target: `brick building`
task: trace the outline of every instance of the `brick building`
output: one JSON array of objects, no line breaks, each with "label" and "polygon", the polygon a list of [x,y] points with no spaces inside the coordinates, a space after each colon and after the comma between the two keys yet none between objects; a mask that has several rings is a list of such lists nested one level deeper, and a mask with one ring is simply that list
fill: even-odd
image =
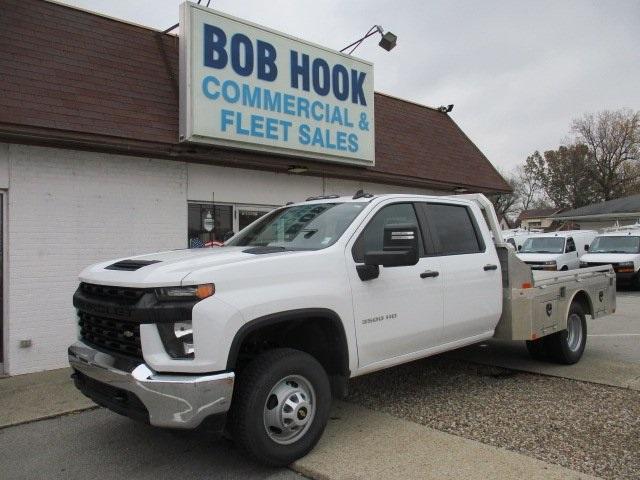
[{"label": "brick building", "polygon": [[[319,194],[351,194],[360,188],[373,193],[402,192],[449,194],[462,191],[491,193],[511,190],[489,161],[446,113],[384,94],[375,94],[376,150],[374,167],[353,166],[178,142],[178,37],[44,0],[4,0],[0,10],[0,192],[3,244],[0,373],[17,374],[65,366],[67,345],[76,337],[76,318],[71,302],[79,271],[92,262],[165,249],[184,248],[218,240],[228,231],[237,231],[273,207]],[[205,231],[206,216],[214,217],[215,233]]]}]

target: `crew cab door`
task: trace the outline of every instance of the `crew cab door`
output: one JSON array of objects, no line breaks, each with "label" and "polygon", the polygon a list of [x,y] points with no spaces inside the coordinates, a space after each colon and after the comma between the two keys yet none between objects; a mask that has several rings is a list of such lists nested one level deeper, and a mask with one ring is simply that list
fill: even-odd
[{"label": "crew cab door", "polygon": [[444,292],[444,312],[443,343],[454,342],[488,334],[494,330],[500,317],[502,308],[502,282],[500,265],[496,250],[493,246],[490,233],[479,209],[463,204],[430,202],[417,204],[424,214],[435,249],[435,253],[440,261],[440,269]]},{"label": "crew cab door", "polygon": [[364,263],[364,252],[382,250],[384,227],[396,224],[412,224],[420,227],[414,204],[410,202],[385,203],[374,214],[370,215],[356,234],[346,253],[347,268],[353,296],[353,307],[360,368],[438,345],[441,340],[443,316],[442,281],[439,258],[426,256],[432,248],[420,232],[420,259],[416,265],[393,267],[379,267],[378,277],[362,281],[355,267]]}]

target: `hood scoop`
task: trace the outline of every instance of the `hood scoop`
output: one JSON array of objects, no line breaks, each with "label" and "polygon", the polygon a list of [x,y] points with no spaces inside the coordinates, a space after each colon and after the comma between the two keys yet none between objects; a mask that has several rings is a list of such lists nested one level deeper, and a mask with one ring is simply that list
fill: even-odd
[{"label": "hood scoop", "polygon": [[135,271],[143,267],[156,263],[160,263],[160,260],[121,260],[104,268],[110,270],[131,271]]}]

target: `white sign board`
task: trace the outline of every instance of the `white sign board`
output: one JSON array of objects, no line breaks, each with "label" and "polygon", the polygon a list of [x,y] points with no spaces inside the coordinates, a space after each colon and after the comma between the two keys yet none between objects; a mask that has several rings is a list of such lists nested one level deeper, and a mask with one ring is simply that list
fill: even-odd
[{"label": "white sign board", "polygon": [[374,165],[374,101],[372,64],[189,2],[181,4],[180,31],[180,140],[331,161],[369,166]]}]

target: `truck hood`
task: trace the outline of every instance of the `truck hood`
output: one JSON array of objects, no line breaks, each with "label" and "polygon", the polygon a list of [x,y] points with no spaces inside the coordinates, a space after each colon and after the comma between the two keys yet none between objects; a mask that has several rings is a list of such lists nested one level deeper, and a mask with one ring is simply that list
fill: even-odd
[{"label": "truck hood", "polygon": [[627,254],[621,253],[587,253],[580,257],[580,260],[584,262],[601,263],[615,263],[635,261],[636,262],[640,261],[640,255],[631,253]]},{"label": "truck hood", "polygon": [[[256,254],[246,252],[250,247],[214,247],[210,248],[176,250],[121,258],[95,264],[85,269],[80,273],[79,278],[82,282],[130,287],[139,287],[150,288],[171,285],[179,285],[187,275],[197,270],[242,262],[249,262],[276,256],[293,255],[301,252],[289,251]],[[128,269],[121,269],[114,263],[132,261],[129,265],[122,265]]]},{"label": "truck hood", "polygon": [[517,253],[518,258],[524,262],[528,262],[532,261],[539,262],[553,261],[557,259],[561,254],[555,254],[533,253]]}]

